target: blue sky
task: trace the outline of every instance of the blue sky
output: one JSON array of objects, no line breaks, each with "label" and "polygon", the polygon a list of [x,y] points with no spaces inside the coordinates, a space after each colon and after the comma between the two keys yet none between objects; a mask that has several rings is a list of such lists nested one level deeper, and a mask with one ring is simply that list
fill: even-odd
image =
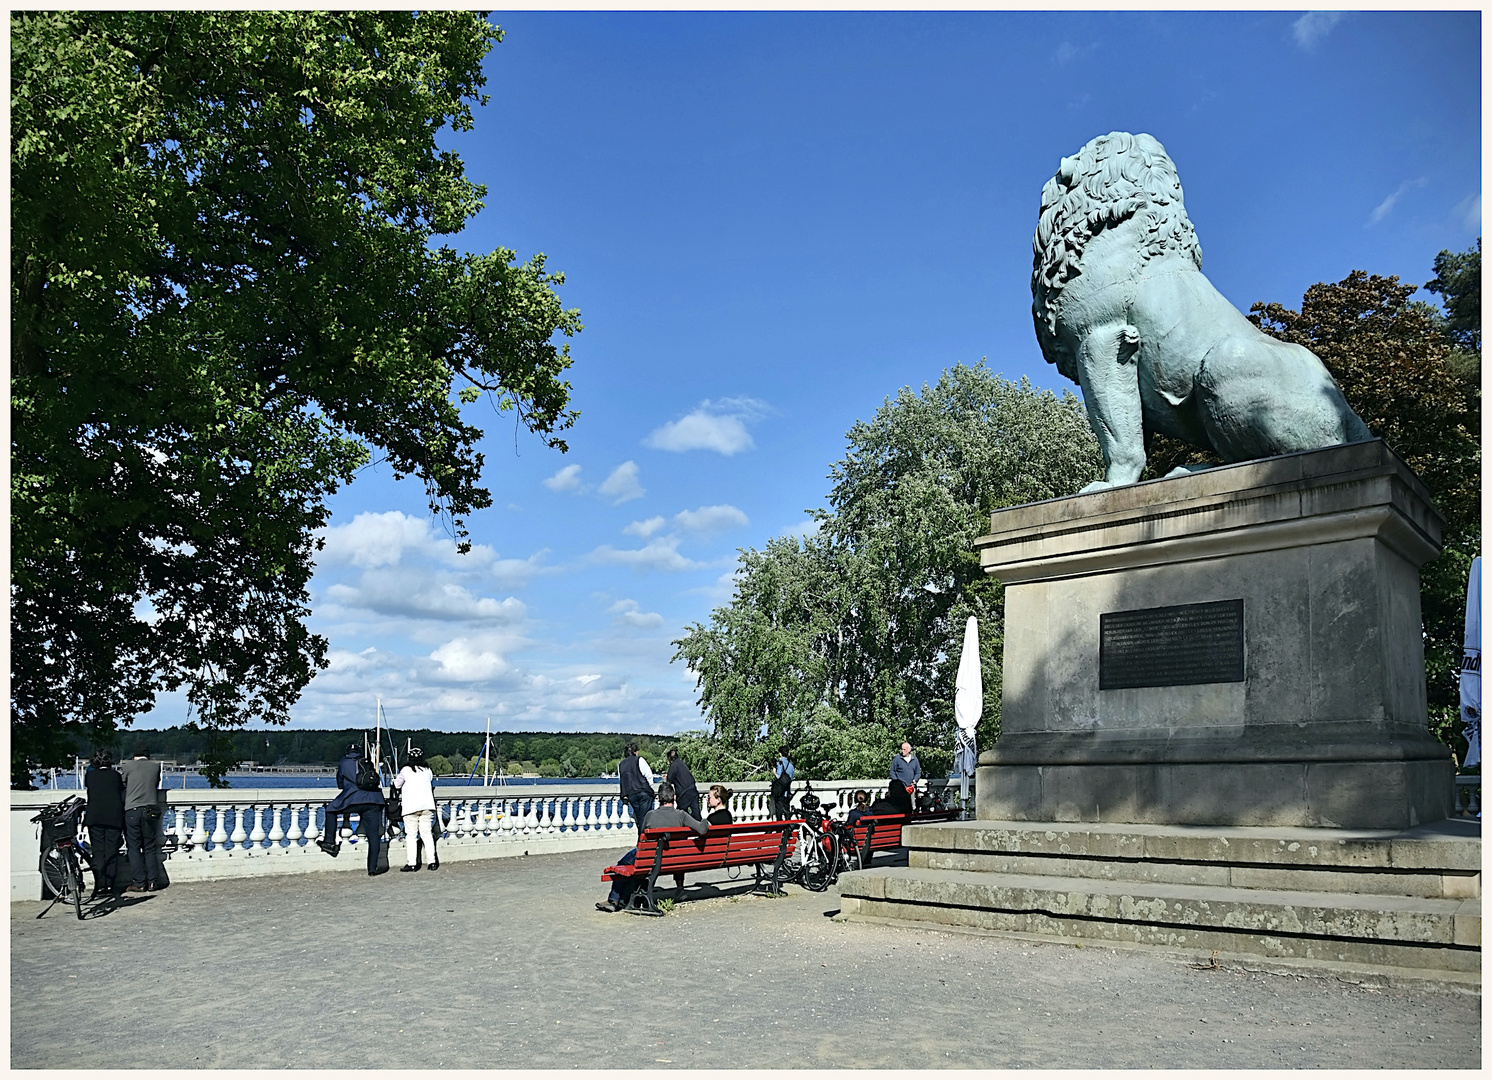
[{"label": "blue sky", "polygon": [[[313,629],[329,637],[331,661],[292,711],[296,727],[365,726],[379,694],[395,727],[528,730],[671,732],[703,726],[692,681],[669,642],[728,598],[736,550],[806,526],[806,508],[824,505],[829,466],[845,452],[844,432],[903,386],[933,381],[944,367],[985,357],[991,370],[1057,390],[1069,385],[1039,355],[1030,317],[1031,244],[1042,186],[1064,156],[1111,129],[1154,134],[1175,160],[1212,282],[1241,309],[1262,298],[1297,306],[1306,287],[1362,269],[1423,284],[1440,249],[1467,249],[1480,233],[1480,13],[522,13],[493,15],[507,37],[487,58],[489,105],[477,111],[475,131],[445,139],[489,191],[486,208],[456,241],[471,250],[544,251],[586,327],[572,342],[574,403],[582,413],[563,456],[487,411],[485,453],[494,506],[469,521],[475,552],[459,557],[416,486],[375,467],[338,496],[313,588]],[[171,696],[144,723],[181,723],[184,705]]]}]

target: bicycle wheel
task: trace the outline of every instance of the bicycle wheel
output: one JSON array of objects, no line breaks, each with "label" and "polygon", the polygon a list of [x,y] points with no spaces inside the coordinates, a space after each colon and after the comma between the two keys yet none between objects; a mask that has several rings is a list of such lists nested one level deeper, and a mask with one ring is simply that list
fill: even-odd
[{"label": "bicycle wheel", "polygon": [[830,836],[811,836],[804,852],[804,861],[801,878],[801,884],[810,891],[821,892],[827,889],[833,878],[833,842]]},{"label": "bicycle wheel", "polygon": [[84,917],[82,906],[83,888],[79,863],[75,852],[69,848],[63,852],[64,870],[70,892],[70,901],[74,907],[77,919],[81,921]]},{"label": "bicycle wheel", "polygon": [[862,868],[859,848],[853,842],[849,843],[838,842],[837,846],[838,868],[839,873],[857,871]]}]

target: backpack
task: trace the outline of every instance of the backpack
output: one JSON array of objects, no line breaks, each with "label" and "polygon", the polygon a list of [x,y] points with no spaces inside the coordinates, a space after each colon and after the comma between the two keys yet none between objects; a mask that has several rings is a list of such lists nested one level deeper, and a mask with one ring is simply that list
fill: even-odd
[{"label": "backpack", "polygon": [[367,758],[360,758],[357,767],[355,783],[359,789],[367,791],[376,791],[381,790],[381,782],[377,771],[372,762]]},{"label": "backpack", "polygon": [[770,793],[775,798],[782,798],[787,796],[791,790],[792,778],[784,771],[779,775],[775,775],[771,783]]}]

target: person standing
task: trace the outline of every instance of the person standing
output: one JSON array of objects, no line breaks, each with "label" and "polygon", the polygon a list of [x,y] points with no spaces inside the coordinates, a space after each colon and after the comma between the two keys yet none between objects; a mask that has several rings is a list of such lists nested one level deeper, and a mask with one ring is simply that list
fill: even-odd
[{"label": "person standing", "polygon": [[119,848],[123,837],[125,808],[125,785],[122,777],[113,767],[113,755],[106,749],[96,750],[84,779],[87,801],[84,816],[93,857],[94,887],[91,899],[103,895],[112,896],[116,893]]},{"label": "person standing", "polygon": [[905,740],[901,745],[900,754],[893,757],[890,769],[890,779],[904,784],[910,797],[914,797],[916,784],[922,775],[920,762],[914,753],[911,743]]},{"label": "person standing", "polygon": [[779,760],[776,765],[770,791],[771,810],[774,820],[786,820],[791,812],[791,787],[795,774],[795,768],[788,755],[788,747],[784,745],[779,748]]},{"label": "person standing", "polygon": [[417,872],[420,868],[419,847],[422,843],[428,856],[428,869],[432,871],[438,869],[433,828],[433,820],[436,808],[433,792],[433,771],[425,764],[422,748],[415,747],[409,750],[407,761],[393,781],[393,786],[401,791],[406,852],[406,862],[400,872]]},{"label": "person standing", "polygon": [[686,762],[681,758],[677,749],[671,747],[667,752],[668,765],[665,782],[672,784],[677,794],[677,809],[700,818],[700,795],[694,778]]},{"label": "person standing", "polygon": [[647,815],[654,807],[655,794],[651,781],[651,769],[645,779],[643,771],[646,762],[639,756],[639,748],[636,742],[628,742],[624,748],[624,755],[618,766],[620,792],[624,802],[630,807],[636,828],[641,832]]},{"label": "person standing", "polygon": [[135,747],[133,760],[121,763],[119,771],[124,787],[124,834],[132,880],[124,892],[141,892],[156,891],[162,887],[162,870],[159,844],[161,813],[158,794],[161,777],[161,763],[149,759],[147,747],[142,744]]},{"label": "person standing", "polygon": [[357,812],[367,839],[367,869],[370,877],[381,873],[378,867],[382,836],[384,796],[375,771],[367,788],[359,783],[360,772],[366,777],[370,763],[363,763],[361,748],[352,743],[338,765],[337,780],[340,791],[325,807],[325,832],[318,845],[332,857],[339,855],[338,822],[344,816],[350,821],[352,812]]}]

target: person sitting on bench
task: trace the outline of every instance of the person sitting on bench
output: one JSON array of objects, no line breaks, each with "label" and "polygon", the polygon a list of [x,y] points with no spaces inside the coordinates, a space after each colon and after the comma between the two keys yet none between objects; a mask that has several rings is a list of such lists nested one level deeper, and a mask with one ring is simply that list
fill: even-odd
[{"label": "person sitting on bench", "polygon": [[[709,824],[675,808],[676,792],[673,786],[666,781],[658,786],[659,806],[646,815],[638,834],[649,828],[670,827],[680,826],[689,828],[698,835],[706,835]],[[596,904],[596,909],[605,912],[617,912],[628,906],[638,879],[634,876],[614,881],[607,900]],[[618,861],[617,865],[635,865],[637,851],[636,846]]]},{"label": "person sitting on bench", "polygon": [[852,827],[858,823],[860,819],[869,813],[868,805],[870,800],[869,792],[860,788],[853,793],[854,807],[848,814],[847,823]]},{"label": "person sitting on bench", "polygon": [[909,815],[912,811],[910,796],[905,785],[894,780],[889,786],[885,795],[874,802],[869,809],[869,816],[897,814]]}]

